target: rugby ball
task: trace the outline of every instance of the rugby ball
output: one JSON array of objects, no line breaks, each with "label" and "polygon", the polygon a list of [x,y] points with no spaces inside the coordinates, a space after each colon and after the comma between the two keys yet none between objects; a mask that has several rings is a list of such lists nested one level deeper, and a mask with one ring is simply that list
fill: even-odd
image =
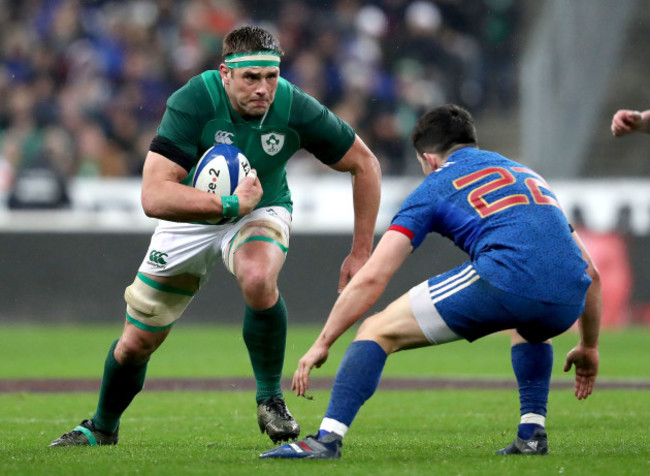
[{"label": "rugby ball", "polygon": [[[250,163],[243,153],[235,146],[224,144],[216,144],[205,152],[197,164],[192,180],[192,186],[197,189],[222,196],[227,196],[232,195],[239,183],[247,176],[251,169]],[[225,218],[208,221],[212,224],[221,224],[233,221],[231,218]]]}]

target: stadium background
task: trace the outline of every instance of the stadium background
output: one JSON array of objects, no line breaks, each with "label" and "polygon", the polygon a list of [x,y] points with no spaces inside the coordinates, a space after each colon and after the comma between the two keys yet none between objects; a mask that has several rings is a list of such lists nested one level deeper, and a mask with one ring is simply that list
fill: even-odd
[{"label": "stadium background", "polygon": [[[349,121],[380,158],[385,176],[378,235],[384,230],[396,206],[420,179],[408,143],[408,132],[419,114],[429,107],[448,102],[464,104],[477,118],[481,147],[497,150],[538,170],[548,178],[574,224],[580,227],[601,269],[606,288],[607,326],[650,324],[650,156],[650,137],[641,135],[614,140],[608,130],[611,117],[617,108],[650,109],[648,50],[650,43],[650,0],[556,0],[322,1],[170,0],[122,2],[117,1],[5,1],[0,9],[0,262],[0,322],[116,322],[125,312],[121,296],[143,256],[154,222],[143,216],[138,203],[140,168],[169,94],[194,74],[218,65],[221,37],[236,24],[255,22],[276,31],[286,52],[281,73]],[[325,170],[306,155],[290,161],[289,176],[296,203],[291,251],[280,280],[294,322],[322,320],[335,298],[338,267],[349,247],[351,219],[348,178]],[[183,319],[190,322],[238,322],[241,312],[240,298],[233,279],[219,268]],[[378,307],[415,282],[458,263],[464,258],[448,241],[432,237],[394,280]]]}]

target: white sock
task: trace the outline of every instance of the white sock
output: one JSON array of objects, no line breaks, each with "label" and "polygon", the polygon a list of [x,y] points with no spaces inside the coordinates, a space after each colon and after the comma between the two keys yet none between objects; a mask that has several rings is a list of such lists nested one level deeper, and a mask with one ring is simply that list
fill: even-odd
[{"label": "white sock", "polygon": [[520,424],[536,424],[545,427],[545,417],[541,415],[533,413],[527,413],[521,416]]},{"label": "white sock", "polygon": [[320,426],[320,430],[324,430],[330,432],[336,433],[342,437],[344,437],[347,432],[349,428],[348,426],[336,420],[329,418],[323,418],[322,422]]}]

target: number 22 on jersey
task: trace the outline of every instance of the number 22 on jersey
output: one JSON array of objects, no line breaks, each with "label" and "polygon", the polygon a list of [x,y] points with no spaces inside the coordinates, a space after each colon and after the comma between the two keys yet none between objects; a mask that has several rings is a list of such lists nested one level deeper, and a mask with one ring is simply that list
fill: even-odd
[{"label": "number 22 on jersey", "polygon": [[494,176],[493,179],[471,190],[467,197],[469,203],[476,211],[483,218],[513,206],[530,204],[531,200],[527,194],[517,193],[507,195],[495,200],[489,201],[487,195],[495,191],[514,185],[518,179],[512,171],[528,175],[523,181],[531,195],[533,202],[539,205],[551,205],[560,207],[556,199],[551,195],[544,194],[544,189],[550,193],[550,188],[543,178],[526,167],[514,167],[510,170],[503,167],[488,167],[459,178],[453,181],[455,189],[463,189],[487,177]]}]

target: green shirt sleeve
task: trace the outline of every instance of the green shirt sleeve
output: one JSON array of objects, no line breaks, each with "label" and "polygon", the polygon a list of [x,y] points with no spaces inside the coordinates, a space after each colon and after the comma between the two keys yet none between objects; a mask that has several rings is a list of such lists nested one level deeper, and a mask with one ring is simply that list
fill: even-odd
[{"label": "green shirt sleeve", "polygon": [[195,77],[171,95],[167,102],[166,109],[157,132],[159,136],[169,139],[175,145],[185,152],[198,158],[200,138],[204,124],[209,118],[214,109],[210,96],[201,78]]},{"label": "green shirt sleeve", "polygon": [[292,128],[299,134],[302,147],[311,153],[324,164],[330,165],[339,161],[351,147],[355,139],[355,133],[351,126],[339,118],[323,105],[294,85],[291,85],[293,92],[291,115],[289,121]]}]

